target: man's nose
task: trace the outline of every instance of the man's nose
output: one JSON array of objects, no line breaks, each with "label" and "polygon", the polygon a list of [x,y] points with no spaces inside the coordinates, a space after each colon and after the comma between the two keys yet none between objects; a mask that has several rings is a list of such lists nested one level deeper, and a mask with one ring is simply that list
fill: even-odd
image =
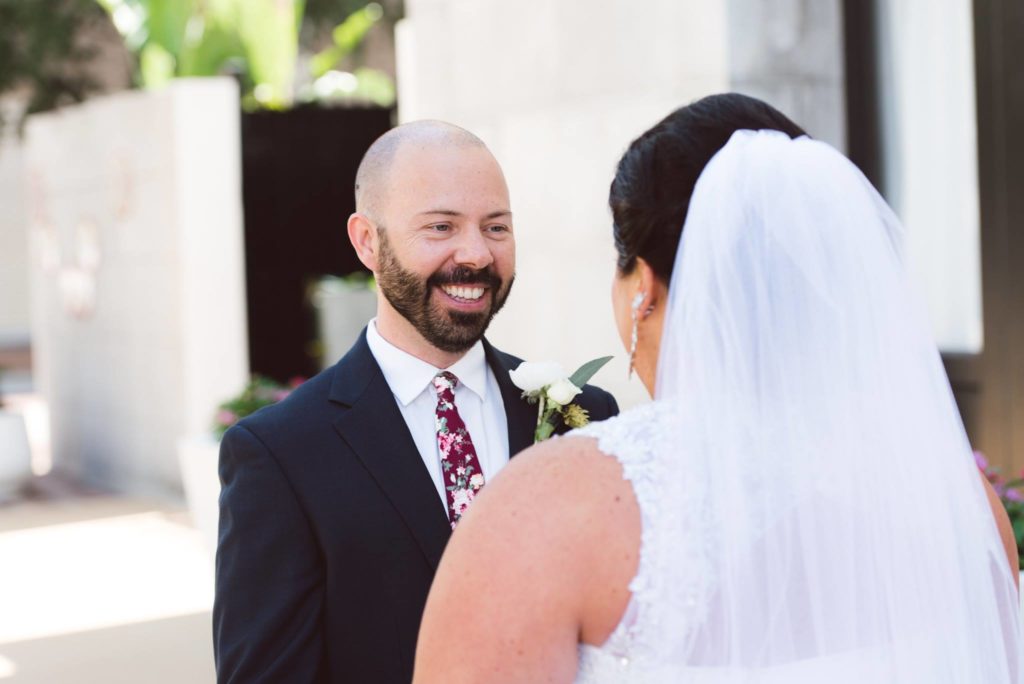
[{"label": "man's nose", "polygon": [[494,259],[486,239],[483,234],[481,229],[473,228],[462,232],[459,238],[459,242],[454,255],[454,259],[457,264],[469,267],[475,270],[483,269],[493,263]]}]

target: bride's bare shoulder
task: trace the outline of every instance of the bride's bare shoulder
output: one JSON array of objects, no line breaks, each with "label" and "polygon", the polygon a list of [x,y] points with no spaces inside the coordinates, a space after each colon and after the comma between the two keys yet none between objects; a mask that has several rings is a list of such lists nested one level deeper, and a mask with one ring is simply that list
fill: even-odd
[{"label": "bride's bare shoulder", "polygon": [[631,485],[623,477],[622,469],[617,460],[601,452],[594,438],[567,436],[536,444],[514,457],[500,474],[487,483],[459,524],[460,533],[465,527],[466,536],[480,528],[486,529],[486,534],[505,539],[503,552],[516,553],[517,540],[529,546],[530,552],[557,549],[558,554],[569,551],[575,559],[590,553],[586,547],[594,541],[611,535],[628,538],[633,531],[639,536],[640,513]]},{"label": "bride's bare shoulder", "polygon": [[485,553],[475,553],[475,565],[486,555],[490,576],[510,571],[517,578],[532,576],[530,592],[540,592],[549,600],[568,601],[579,620],[578,629],[586,643],[602,643],[618,623],[629,597],[628,584],[637,571],[641,528],[640,511],[633,491],[617,460],[601,452],[594,438],[570,436],[542,442],[517,455],[493,481],[488,483],[460,523],[453,540],[459,549],[488,547]]},{"label": "bride's bare shoulder", "polygon": [[[637,571],[640,540],[640,516],[636,500],[616,460],[599,452],[595,439],[567,436],[537,445],[516,456],[503,471],[487,483],[460,521],[446,549],[428,600],[420,637],[416,681],[541,681],[561,672],[567,682],[576,670],[576,642],[602,644],[620,621],[629,599],[629,583]],[[464,648],[454,652],[449,648],[452,629],[459,631]]]},{"label": "bride's bare shoulder", "polygon": [[591,437],[570,435],[537,444],[517,455],[494,482],[491,495],[510,500],[537,501],[536,496],[545,496],[546,516],[549,521],[555,512],[553,505],[565,515],[576,509],[588,509],[590,513],[596,513],[598,509],[611,509],[616,516],[622,514],[621,507],[635,503],[630,485],[623,477],[623,471],[617,460],[599,450],[597,440]]}]

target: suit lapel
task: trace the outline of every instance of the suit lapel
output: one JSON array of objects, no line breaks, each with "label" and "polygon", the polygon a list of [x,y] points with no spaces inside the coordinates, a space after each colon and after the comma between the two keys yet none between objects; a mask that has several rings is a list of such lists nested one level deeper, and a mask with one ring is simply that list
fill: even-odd
[{"label": "suit lapel", "polygon": [[522,391],[512,383],[509,372],[518,366],[519,360],[499,351],[484,340],[485,353],[500,388],[507,421],[510,458],[533,444],[534,431],[536,424],[537,412],[535,407],[522,398]]},{"label": "suit lapel", "polygon": [[364,334],[353,348],[339,364],[332,387],[331,400],[350,407],[334,423],[334,428],[370,473],[401,516],[422,550],[431,568],[436,568],[451,532],[446,514],[438,499],[436,488],[421,458],[392,392],[367,345]]}]

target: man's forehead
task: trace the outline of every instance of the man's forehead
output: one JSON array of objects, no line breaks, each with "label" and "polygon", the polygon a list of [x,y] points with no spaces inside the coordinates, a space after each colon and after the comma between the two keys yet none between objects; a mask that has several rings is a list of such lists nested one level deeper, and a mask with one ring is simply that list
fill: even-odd
[{"label": "man's forehead", "polygon": [[439,210],[462,211],[463,206],[474,206],[476,214],[484,204],[488,211],[507,210],[509,206],[507,185],[500,167],[486,149],[468,150],[449,149],[425,150],[407,155],[393,164],[389,174],[382,184],[382,195],[399,202],[403,197],[416,204],[416,212]]},{"label": "man's forehead", "polygon": [[369,185],[385,176],[395,165],[405,161],[431,155],[467,150],[481,150],[489,152],[483,142],[476,136],[462,128],[441,121],[422,121],[402,125],[386,133],[372,144],[363,158],[357,177],[364,176],[365,185]]},{"label": "man's forehead", "polygon": [[[462,218],[467,217],[468,213],[462,210],[456,209],[439,208],[418,212],[415,217],[430,217],[432,216]],[[503,208],[494,210],[488,211],[482,216],[483,219],[490,220],[501,218],[512,218],[512,211]]]},{"label": "man's forehead", "polygon": [[428,121],[403,125],[387,133],[375,142],[365,156],[357,172],[356,183],[357,211],[381,210],[385,205],[401,200],[400,195],[451,191],[449,173],[464,176],[459,182],[484,182],[498,178],[503,186],[504,179],[499,165],[481,140],[468,131],[444,122]]}]

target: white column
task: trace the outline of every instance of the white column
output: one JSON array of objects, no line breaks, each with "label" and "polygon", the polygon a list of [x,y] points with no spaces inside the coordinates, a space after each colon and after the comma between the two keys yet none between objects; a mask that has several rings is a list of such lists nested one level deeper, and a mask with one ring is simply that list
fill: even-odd
[{"label": "white column", "polygon": [[103,484],[130,489],[175,490],[181,485],[174,444],[181,435],[208,429],[216,404],[241,389],[248,374],[242,238],[238,92],[230,78],[179,81],[162,91],[123,93],[31,119],[28,130],[29,210],[32,221],[33,338],[37,380],[50,404],[55,466]]},{"label": "white column", "polygon": [[942,351],[972,353],[981,351],[983,344],[980,248],[980,218],[977,169],[977,135],[972,8],[971,0],[950,0],[937,5],[919,0],[893,0],[879,5],[880,71],[885,194],[904,224],[909,267],[925,298],[936,339]]}]

